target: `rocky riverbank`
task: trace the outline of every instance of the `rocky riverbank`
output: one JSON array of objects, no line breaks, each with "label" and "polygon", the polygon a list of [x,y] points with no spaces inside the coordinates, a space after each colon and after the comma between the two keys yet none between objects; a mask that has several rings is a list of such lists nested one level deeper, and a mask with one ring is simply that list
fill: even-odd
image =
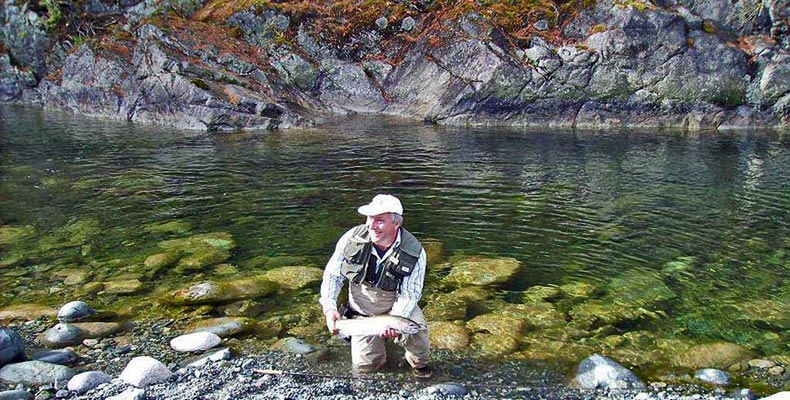
[{"label": "rocky riverbank", "polygon": [[[78,326],[86,327],[90,323],[77,321],[112,318],[116,316],[96,312],[85,303],[72,301],[59,309],[57,325],[50,317],[16,321],[0,331],[0,379],[8,390],[0,393],[0,399],[196,399],[361,399],[439,399],[443,398],[492,399],[510,398],[517,399],[753,399],[758,396],[751,389],[738,386],[728,372],[714,369],[701,369],[693,377],[674,376],[672,382],[657,380],[646,384],[632,372],[607,357],[592,355],[581,362],[574,371],[562,371],[555,365],[542,362],[516,361],[492,363],[468,358],[460,353],[438,351],[434,357],[435,375],[427,381],[411,377],[398,349],[391,349],[393,356],[383,372],[357,377],[350,375],[348,343],[335,339],[319,344],[312,344],[296,338],[284,338],[265,348],[252,349],[241,340],[228,335],[227,326],[217,325],[188,334],[189,320],[162,320],[126,321],[117,329],[100,331],[83,340],[72,341],[70,332]],[[748,365],[755,371],[781,367],[767,360],[751,360]],[[787,379],[787,375],[764,373],[763,382],[777,385],[777,379]],[[234,348],[245,348],[245,354],[235,353]],[[777,399],[789,393],[783,392],[770,398]]]},{"label": "rocky riverbank", "polygon": [[1,101],[30,102],[98,117],[209,130],[284,128],[320,124],[325,116],[340,113],[376,113],[396,115],[443,124],[606,128],[619,127],[669,127],[689,129],[786,128],[790,122],[790,43],[787,30],[790,12],[782,0],[601,0],[596,2],[534,3],[531,7],[515,1],[497,6],[485,2],[419,1],[366,5],[341,2],[326,8],[279,2],[157,0],[112,2],[94,1],[64,5],[3,0],[1,7],[0,96]]}]

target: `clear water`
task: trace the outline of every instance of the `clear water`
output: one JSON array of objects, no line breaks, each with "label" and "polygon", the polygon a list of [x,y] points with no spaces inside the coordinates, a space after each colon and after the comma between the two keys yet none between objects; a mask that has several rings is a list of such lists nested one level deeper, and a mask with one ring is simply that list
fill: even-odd
[{"label": "clear water", "polygon": [[[24,254],[25,260],[3,268],[0,306],[24,303],[62,304],[77,297],[110,309],[133,303],[150,304],[158,291],[183,286],[186,282],[212,278],[213,268],[181,277],[168,270],[137,294],[126,296],[93,295],[63,283],[63,270],[83,269],[94,273],[93,279],[109,279],[157,251],[157,242],[172,237],[149,230],[150,225],[180,220],[191,227],[183,236],[209,232],[230,232],[237,244],[229,261],[245,274],[245,262],[257,256],[303,255],[320,267],[331,252],[338,235],[361,221],[355,209],[379,192],[395,193],[405,202],[406,227],[420,238],[441,240],[447,256],[462,254],[514,257],[522,262],[525,272],[496,293],[503,301],[519,302],[520,292],[534,285],[560,285],[577,281],[602,286],[630,271],[651,276],[683,262],[682,272],[663,279],[676,295],[659,320],[633,326],[634,330],[657,329],[679,338],[700,342],[726,340],[767,355],[789,353],[790,259],[790,137],[772,133],[720,133],[527,131],[514,129],[440,127],[381,117],[340,118],[316,129],[232,134],[209,134],[94,120],[34,109],[2,106],[0,110],[0,221],[7,226],[33,226],[36,233],[20,243],[0,245],[2,261]],[[74,224],[85,224],[101,231],[72,246],[52,245],[65,230],[79,237]],[[745,302],[769,301],[765,317],[741,319]],[[316,290],[298,293],[303,304],[316,308]],[[617,326],[620,334],[633,327]]]}]

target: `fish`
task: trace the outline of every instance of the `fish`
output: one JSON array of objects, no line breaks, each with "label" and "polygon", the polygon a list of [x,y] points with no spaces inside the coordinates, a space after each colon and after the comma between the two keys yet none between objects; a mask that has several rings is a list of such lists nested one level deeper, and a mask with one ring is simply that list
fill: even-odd
[{"label": "fish", "polygon": [[340,337],[381,335],[386,329],[392,329],[401,334],[415,334],[421,331],[427,330],[427,325],[421,324],[410,319],[398,316],[386,315],[380,315],[369,317],[359,317],[351,319],[342,319],[335,321],[335,326],[339,331]]}]

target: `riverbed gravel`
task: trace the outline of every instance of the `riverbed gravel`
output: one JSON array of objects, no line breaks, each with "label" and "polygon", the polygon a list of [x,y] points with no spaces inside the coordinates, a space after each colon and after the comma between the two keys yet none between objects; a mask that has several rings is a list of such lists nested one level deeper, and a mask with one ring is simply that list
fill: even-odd
[{"label": "riverbed gravel", "polygon": [[[55,398],[72,399],[132,399],[167,400],[208,399],[224,400],[259,399],[331,399],[335,400],[356,399],[376,400],[381,399],[434,399],[459,398],[475,400],[490,399],[586,399],[692,400],[747,399],[754,394],[750,391],[743,392],[733,387],[726,389],[696,385],[666,385],[662,383],[650,384],[643,390],[578,390],[567,387],[567,372],[547,363],[523,362],[487,363],[447,352],[437,351],[434,358],[435,374],[431,379],[425,380],[414,378],[400,356],[394,356],[381,373],[359,376],[351,375],[347,346],[341,340],[322,344],[329,349],[329,356],[318,360],[304,355],[252,347],[241,339],[224,339],[223,346],[245,349],[245,354],[234,354],[231,359],[211,362],[199,367],[184,367],[191,356],[178,353],[169,348],[168,342],[181,328],[183,322],[163,319],[128,323],[124,334],[90,342],[74,347],[81,358],[75,367],[78,372],[92,370],[101,371],[113,377],[112,382],[82,394],[65,390],[66,382],[59,382],[40,388],[6,385],[3,390],[18,389],[28,390],[38,400]],[[141,355],[152,357],[165,363],[175,373],[169,380],[139,389],[121,381],[118,377],[130,360]],[[28,349],[35,348],[35,337],[47,329],[52,322],[42,318],[13,326],[26,340]]]}]

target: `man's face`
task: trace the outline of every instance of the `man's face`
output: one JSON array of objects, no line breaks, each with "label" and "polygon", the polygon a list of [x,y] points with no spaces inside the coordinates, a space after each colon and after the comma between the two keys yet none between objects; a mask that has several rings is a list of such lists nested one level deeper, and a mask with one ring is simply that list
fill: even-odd
[{"label": "man's face", "polygon": [[388,247],[394,242],[397,236],[399,225],[393,222],[390,213],[385,213],[367,217],[366,224],[373,242],[381,246]]}]

